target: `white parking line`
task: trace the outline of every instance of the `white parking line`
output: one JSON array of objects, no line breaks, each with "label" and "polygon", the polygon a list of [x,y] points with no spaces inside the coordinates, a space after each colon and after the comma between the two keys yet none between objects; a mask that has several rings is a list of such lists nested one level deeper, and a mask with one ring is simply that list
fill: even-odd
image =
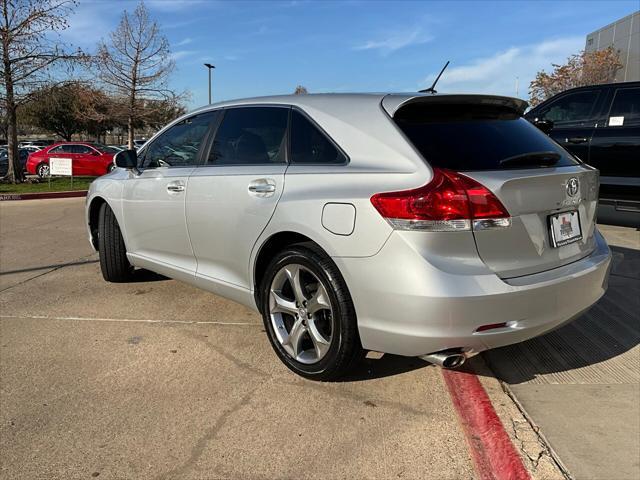
[{"label": "white parking line", "polygon": [[104,322],[146,323],[165,323],[188,324],[200,324],[223,325],[260,325],[262,324],[251,322],[228,322],[206,321],[192,321],[170,320],[138,319],[125,319],[103,318],[72,317],[33,315],[23,316],[25,315],[0,315],[0,318],[34,319],[51,320],[89,321]]}]

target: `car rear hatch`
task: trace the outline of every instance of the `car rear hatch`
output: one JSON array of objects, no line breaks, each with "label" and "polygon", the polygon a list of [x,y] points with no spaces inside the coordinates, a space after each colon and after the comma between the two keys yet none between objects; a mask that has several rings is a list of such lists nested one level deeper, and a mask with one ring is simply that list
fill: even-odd
[{"label": "car rear hatch", "polygon": [[598,192],[598,171],[582,163],[522,117],[526,102],[513,98],[477,95],[430,95],[411,97],[401,102],[386,96],[383,105],[407,138],[432,168],[446,172],[458,172],[487,188],[506,208],[510,222],[473,222],[473,233],[478,253],[485,264],[503,279],[536,273],[566,265],[586,256],[595,248],[594,231]]}]

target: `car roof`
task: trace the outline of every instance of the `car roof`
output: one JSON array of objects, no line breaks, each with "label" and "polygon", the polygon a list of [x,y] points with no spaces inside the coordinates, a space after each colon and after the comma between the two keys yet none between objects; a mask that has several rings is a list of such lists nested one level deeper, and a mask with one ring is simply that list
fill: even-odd
[{"label": "car roof", "polygon": [[493,101],[501,101],[522,112],[527,107],[527,102],[519,98],[490,95],[474,94],[440,93],[402,92],[398,93],[328,93],[314,94],[267,96],[230,100],[216,103],[202,107],[189,112],[186,116],[196,113],[222,108],[236,106],[263,105],[286,105],[297,106],[303,109],[315,109],[327,112],[338,112],[346,108],[355,108],[364,103],[372,103],[381,104],[388,113],[392,116],[400,107],[409,102],[435,101],[443,103],[464,100],[465,102],[480,101],[484,99],[493,99]]}]

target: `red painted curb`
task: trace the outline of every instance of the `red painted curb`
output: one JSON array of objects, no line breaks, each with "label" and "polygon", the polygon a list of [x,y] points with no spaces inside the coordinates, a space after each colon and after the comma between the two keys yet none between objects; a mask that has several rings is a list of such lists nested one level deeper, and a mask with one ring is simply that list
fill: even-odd
[{"label": "red painted curb", "polygon": [[32,200],[41,199],[66,198],[77,197],[84,197],[88,194],[86,190],[82,190],[80,191],[47,192],[35,193],[27,193],[21,194],[15,193],[0,193],[0,201]]},{"label": "red painted curb", "polygon": [[461,421],[469,446],[470,452],[480,479],[485,480],[530,480],[531,478],[495,411],[487,394],[476,375],[472,373],[442,369],[443,376],[453,402]]}]

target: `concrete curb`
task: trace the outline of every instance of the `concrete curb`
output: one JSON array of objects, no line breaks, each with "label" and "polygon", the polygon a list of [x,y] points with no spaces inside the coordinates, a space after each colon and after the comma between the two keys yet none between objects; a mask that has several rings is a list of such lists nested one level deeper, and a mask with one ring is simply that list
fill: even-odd
[{"label": "concrete curb", "polygon": [[505,430],[486,392],[475,374],[461,370],[456,371],[443,369],[442,374],[466,436],[469,448],[479,479],[484,480],[530,480],[531,478],[509,436]]},{"label": "concrete curb", "polygon": [[48,192],[28,193],[0,193],[0,202],[7,201],[29,200],[48,199],[62,198],[83,197],[87,196],[87,190],[81,190],[77,191]]}]

